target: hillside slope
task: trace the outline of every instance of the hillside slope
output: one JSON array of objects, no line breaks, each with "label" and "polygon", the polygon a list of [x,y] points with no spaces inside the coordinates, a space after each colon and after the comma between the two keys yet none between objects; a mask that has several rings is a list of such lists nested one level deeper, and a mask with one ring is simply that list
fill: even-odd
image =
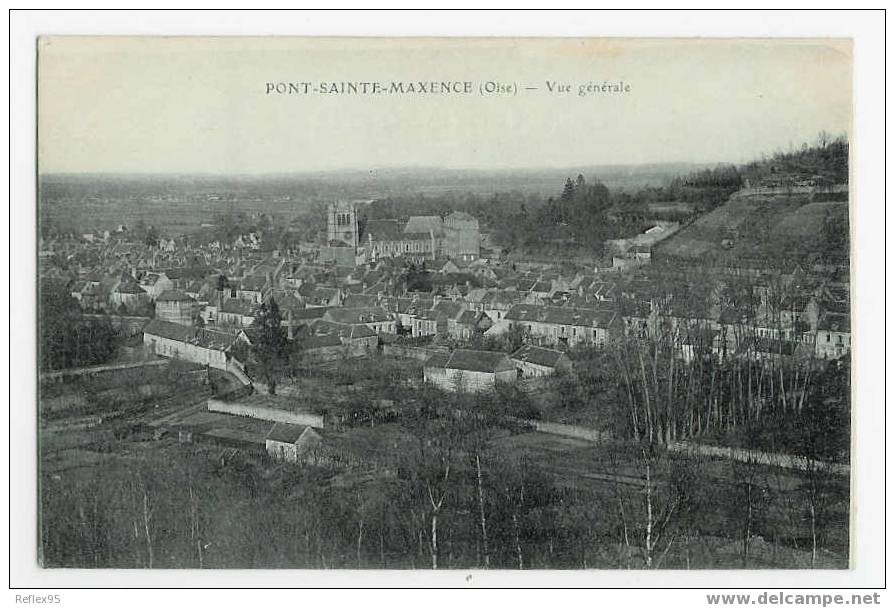
[{"label": "hillside slope", "polygon": [[658,259],[691,263],[708,263],[714,265],[740,265],[746,261],[774,266],[784,264],[824,261],[838,263],[848,259],[848,202],[825,202],[816,200],[811,194],[780,194],[758,195],[746,190],[733,194],[726,203],[706,214],[656,246],[652,255]]}]

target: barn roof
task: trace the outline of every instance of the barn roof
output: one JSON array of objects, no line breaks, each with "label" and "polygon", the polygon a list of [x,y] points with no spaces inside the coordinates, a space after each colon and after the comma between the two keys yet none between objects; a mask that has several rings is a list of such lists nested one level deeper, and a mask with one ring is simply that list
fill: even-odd
[{"label": "barn roof", "polygon": [[507,355],[501,352],[458,349],[446,355],[441,353],[434,354],[426,363],[426,367],[442,367],[450,369],[491,373],[512,370],[514,366]]},{"label": "barn roof", "polygon": [[239,338],[239,332],[234,332],[217,329],[209,329],[177,324],[157,319],[153,319],[144,329],[144,335],[151,335],[180,342],[186,343],[213,350],[228,350]]},{"label": "barn roof", "polygon": [[304,425],[291,424],[285,423],[276,423],[269,432],[265,439],[281,443],[295,444],[308,427]]},{"label": "barn roof", "polygon": [[557,366],[559,362],[565,355],[563,352],[531,345],[524,345],[510,356],[514,360],[552,368]]}]

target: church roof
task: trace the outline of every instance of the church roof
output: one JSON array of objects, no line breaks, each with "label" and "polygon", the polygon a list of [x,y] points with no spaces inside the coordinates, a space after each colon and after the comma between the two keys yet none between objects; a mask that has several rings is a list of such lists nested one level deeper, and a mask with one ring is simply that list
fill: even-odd
[{"label": "church roof", "polygon": [[438,216],[411,216],[408,220],[404,227],[403,232],[409,234],[413,233],[417,234],[422,233],[428,234],[432,230],[436,235],[440,235],[443,230],[443,220]]},{"label": "church roof", "polygon": [[371,220],[366,223],[365,232],[375,241],[395,241],[402,240],[404,236],[400,223],[395,220]]}]

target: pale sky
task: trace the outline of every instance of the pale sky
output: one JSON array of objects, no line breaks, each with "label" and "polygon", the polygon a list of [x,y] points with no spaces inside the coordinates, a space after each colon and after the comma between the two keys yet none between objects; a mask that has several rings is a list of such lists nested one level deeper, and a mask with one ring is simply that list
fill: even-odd
[{"label": "pale sky", "polygon": [[[39,46],[38,106],[39,164],[40,172],[207,173],[261,173],[418,166],[493,169],[673,162],[741,162],[815,138],[818,132],[850,133],[852,120],[851,43],[843,40],[745,40],[500,39],[72,38],[43,38]],[[290,82],[401,82],[416,81],[470,81],[474,93],[467,95],[267,95],[267,83]],[[606,81],[630,84],[628,94],[578,94],[579,85]],[[479,86],[489,81],[516,85],[516,95],[479,95]],[[546,81],[573,85],[570,94],[549,93]]]}]

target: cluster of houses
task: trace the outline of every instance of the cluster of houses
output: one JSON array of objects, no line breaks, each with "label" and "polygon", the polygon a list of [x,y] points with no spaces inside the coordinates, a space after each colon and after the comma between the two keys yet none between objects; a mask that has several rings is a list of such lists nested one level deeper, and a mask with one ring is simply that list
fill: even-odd
[{"label": "cluster of houses", "polygon": [[[850,352],[849,283],[842,269],[796,267],[785,273],[749,275],[745,295],[735,274],[705,271],[700,276],[662,264],[634,265],[620,273],[617,268],[568,268],[555,265],[505,261],[472,254],[479,226],[464,214],[415,218],[391,228],[400,246],[389,247],[377,225],[359,229],[354,208],[332,206],[328,226],[331,244],[340,239],[359,249],[365,233],[367,249],[378,242],[383,248],[360,264],[322,261],[317,250],[261,252],[250,234],[244,247],[199,246],[172,240],[163,248],[128,239],[126,231],[111,239],[78,239],[41,244],[41,276],[64,280],[86,313],[103,311],[147,318],[143,342],[156,353],[227,369],[236,344],[250,341],[260,306],[276,301],[288,339],[298,341],[307,361],[322,361],[374,352],[381,344],[404,340],[463,346],[480,338],[518,335],[531,351],[529,358],[478,354],[459,349],[427,366],[426,378],[443,386],[456,385],[482,386],[511,377],[538,375],[533,367],[571,348],[599,347],[619,337],[670,336],[685,360],[710,353],[720,358],[738,356],[766,359],[803,356],[834,360]],[[675,232],[679,225],[668,222],[649,233],[615,244],[618,255],[629,256]],[[428,233],[429,245],[416,251],[414,238]]]}]

